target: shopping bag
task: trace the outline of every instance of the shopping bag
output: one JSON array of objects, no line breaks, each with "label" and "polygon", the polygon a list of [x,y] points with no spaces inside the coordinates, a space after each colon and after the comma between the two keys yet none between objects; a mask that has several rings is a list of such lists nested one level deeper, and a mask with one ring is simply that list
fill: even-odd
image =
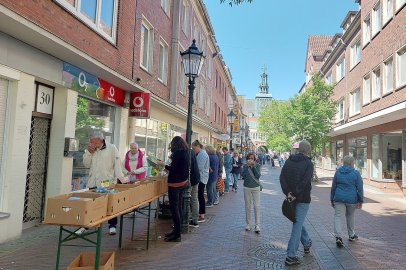
[{"label": "shopping bag", "polygon": [[283,202],[282,207],[282,211],[283,215],[293,222],[294,223],[296,222],[295,213],[295,203],[294,201],[290,201],[286,198]]},{"label": "shopping bag", "polygon": [[220,177],[219,176],[216,184],[216,190],[219,192],[223,192],[224,188],[224,180]]}]

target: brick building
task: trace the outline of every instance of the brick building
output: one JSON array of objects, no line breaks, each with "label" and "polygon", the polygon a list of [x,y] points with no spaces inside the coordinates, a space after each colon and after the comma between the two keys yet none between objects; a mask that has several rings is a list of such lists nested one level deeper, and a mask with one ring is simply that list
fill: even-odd
[{"label": "brick building", "polygon": [[[334,126],[330,133],[331,141],[325,148],[325,152],[320,161],[320,165],[327,169],[334,169],[341,164],[342,157],[349,154],[355,157],[355,167],[360,171],[365,183],[388,190],[405,190],[406,184],[406,73],[406,33],[405,28],[406,12],[404,0],[381,0],[377,1],[357,1],[360,6],[359,11],[350,11],[341,25],[343,32],[334,36],[325,50],[321,67],[313,72],[322,75],[328,84],[334,85],[333,99],[337,102],[337,114],[334,122]],[[312,74],[308,66],[306,72]]]},{"label": "brick building", "polygon": [[[187,111],[188,83],[182,69],[179,52],[187,49],[194,39],[206,57],[201,76],[196,80],[195,103],[193,107],[193,140],[198,138],[205,143],[224,143],[227,127],[226,114],[237,99],[231,75],[222,58],[207,11],[202,1],[180,0],[138,1],[108,0],[99,1],[56,0],[22,1],[0,0],[0,228],[0,242],[19,236],[22,230],[41,222],[47,197],[86,187],[88,171],[82,164],[82,156],[87,144],[89,134],[95,130],[103,131],[106,140],[117,146],[122,157],[127,150],[129,142],[136,141],[150,158],[167,159],[167,145],[173,136],[185,135]],[[129,117],[129,107],[142,96],[145,104],[148,99],[145,95],[150,95],[149,117]],[[65,149],[69,143],[78,145],[78,149]]]}]

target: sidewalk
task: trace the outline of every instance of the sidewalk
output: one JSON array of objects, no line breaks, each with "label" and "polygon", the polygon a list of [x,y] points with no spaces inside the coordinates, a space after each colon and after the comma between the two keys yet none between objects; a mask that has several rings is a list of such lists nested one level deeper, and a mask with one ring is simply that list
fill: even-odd
[{"label": "sidewalk", "polygon": [[[344,239],[345,248],[336,248],[333,234],[333,209],[330,205],[329,198],[331,182],[331,175],[319,174],[320,182],[315,184],[312,191],[312,204],[305,224],[311,236],[313,243],[311,254],[305,255],[301,246],[298,255],[303,258],[301,265],[294,267],[285,267],[284,260],[292,223],[282,216],[280,208],[283,198],[279,183],[280,168],[272,168],[265,164],[262,169],[264,189],[261,195],[261,235],[245,231],[245,219],[242,181],[239,181],[239,189],[237,193],[231,192],[220,198],[220,204],[207,210],[206,222],[200,224],[200,228],[193,229],[189,234],[183,234],[181,243],[167,243],[163,241],[163,233],[170,230],[170,220],[160,220],[158,241],[151,242],[149,251],[141,250],[145,243],[130,240],[131,235],[129,223],[125,225],[123,249],[118,251],[118,236],[109,236],[105,227],[102,251],[116,250],[116,269],[205,269],[343,269],[404,269],[406,264],[406,225],[406,200],[393,194],[387,195],[371,192],[366,188],[366,202],[362,210],[356,212],[356,229],[360,237],[359,241],[351,243]],[[55,269],[58,228],[51,226],[40,226],[25,231],[20,239],[0,245],[0,269]],[[71,260],[86,249],[74,247],[62,247],[61,269],[65,269]],[[145,220],[136,223],[138,236],[145,234]],[[126,224],[131,221],[126,219]]]}]

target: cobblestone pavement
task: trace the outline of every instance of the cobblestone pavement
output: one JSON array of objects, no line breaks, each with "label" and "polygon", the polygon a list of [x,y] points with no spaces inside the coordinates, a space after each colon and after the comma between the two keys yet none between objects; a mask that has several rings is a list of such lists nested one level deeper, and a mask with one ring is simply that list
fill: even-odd
[{"label": "cobblestone pavement", "polygon": [[[264,189],[261,195],[261,235],[245,231],[245,219],[242,181],[239,181],[239,189],[237,193],[231,192],[220,198],[220,204],[207,210],[207,221],[189,233],[183,235],[181,243],[165,243],[162,236],[171,226],[170,220],[159,220],[157,241],[152,241],[149,250],[144,250],[145,242],[139,240],[145,238],[146,219],[137,219],[135,233],[137,241],[131,241],[130,219],[125,219],[125,224],[123,249],[118,249],[118,236],[108,236],[106,227],[103,236],[103,251],[116,251],[116,269],[206,269],[352,269],[406,269],[406,263],[406,199],[400,194],[386,194],[378,190],[366,187],[366,200],[363,209],[356,212],[356,229],[360,239],[354,243],[344,239],[344,248],[338,249],[335,245],[333,234],[333,209],[330,205],[329,196],[331,181],[331,173],[324,171],[318,171],[320,182],[314,184],[312,192],[312,204],[305,224],[314,243],[310,254],[303,254],[303,247],[298,248],[302,263],[298,266],[287,268],[284,264],[287,243],[292,224],[282,216],[280,208],[283,198],[279,183],[280,168],[272,168],[266,165],[262,169]],[[39,226],[24,231],[21,238],[0,245],[0,269],[55,269],[58,228],[53,226]],[[69,262],[81,252],[95,250],[81,247],[62,247],[61,269],[65,269]]]}]

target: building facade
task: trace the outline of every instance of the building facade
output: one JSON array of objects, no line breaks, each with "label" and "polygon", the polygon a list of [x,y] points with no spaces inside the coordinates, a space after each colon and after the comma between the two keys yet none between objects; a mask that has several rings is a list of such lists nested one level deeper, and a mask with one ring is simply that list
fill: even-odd
[{"label": "building facade", "polygon": [[355,166],[360,172],[365,183],[387,190],[405,190],[406,184],[405,174],[406,152],[406,31],[404,31],[406,18],[405,0],[381,0],[379,1],[357,1],[361,8],[355,12],[349,12],[341,25],[344,33],[335,35],[330,44],[331,50],[326,50],[322,65],[319,72],[325,79],[328,84],[334,85],[333,99],[337,102],[337,114],[334,122],[334,126],[330,133],[331,141],[326,147],[325,153],[319,161],[319,165],[327,169],[334,169],[341,164],[342,156],[351,155],[356,159]]},{"label": "building facade", "polygon": [[[82,164],[82,155],[87,146],[88,136],[96,130],[102,131],[107,141],[116,145],[123,158],[130,142],[136,141],[151,159],[166,159],[168,154],[168,145],[172,137],[178,135],[184,136],[186,128],[188,84],[182,69],[179,52],[187,49],[194,39],[206,57],[205,64],[196,85],[193,109],[193,139],[199,139],[204,143],[213,143],[216,137],[225,140],[221,135],[227,132],[226,112],[231,98],[235,97],[235,90],[232,85],[230,72],[221,57],[207,11],[202,1],[176,0],[149,1],[145,0],[131,1],[105,1],[41,0],[26,4],[21,1],[1,0],[0,5],[0,218],[0,242],[19,236],[23,229],[42,222],[47,197],[69,192],[86,186],[88,171]],[[149,115],[129,116],[134,95],[149,95]],[[66,148],[70,142],[78,146],[73,152]],[[218,106],[218,114],[214,115],[211,110]]]}]

